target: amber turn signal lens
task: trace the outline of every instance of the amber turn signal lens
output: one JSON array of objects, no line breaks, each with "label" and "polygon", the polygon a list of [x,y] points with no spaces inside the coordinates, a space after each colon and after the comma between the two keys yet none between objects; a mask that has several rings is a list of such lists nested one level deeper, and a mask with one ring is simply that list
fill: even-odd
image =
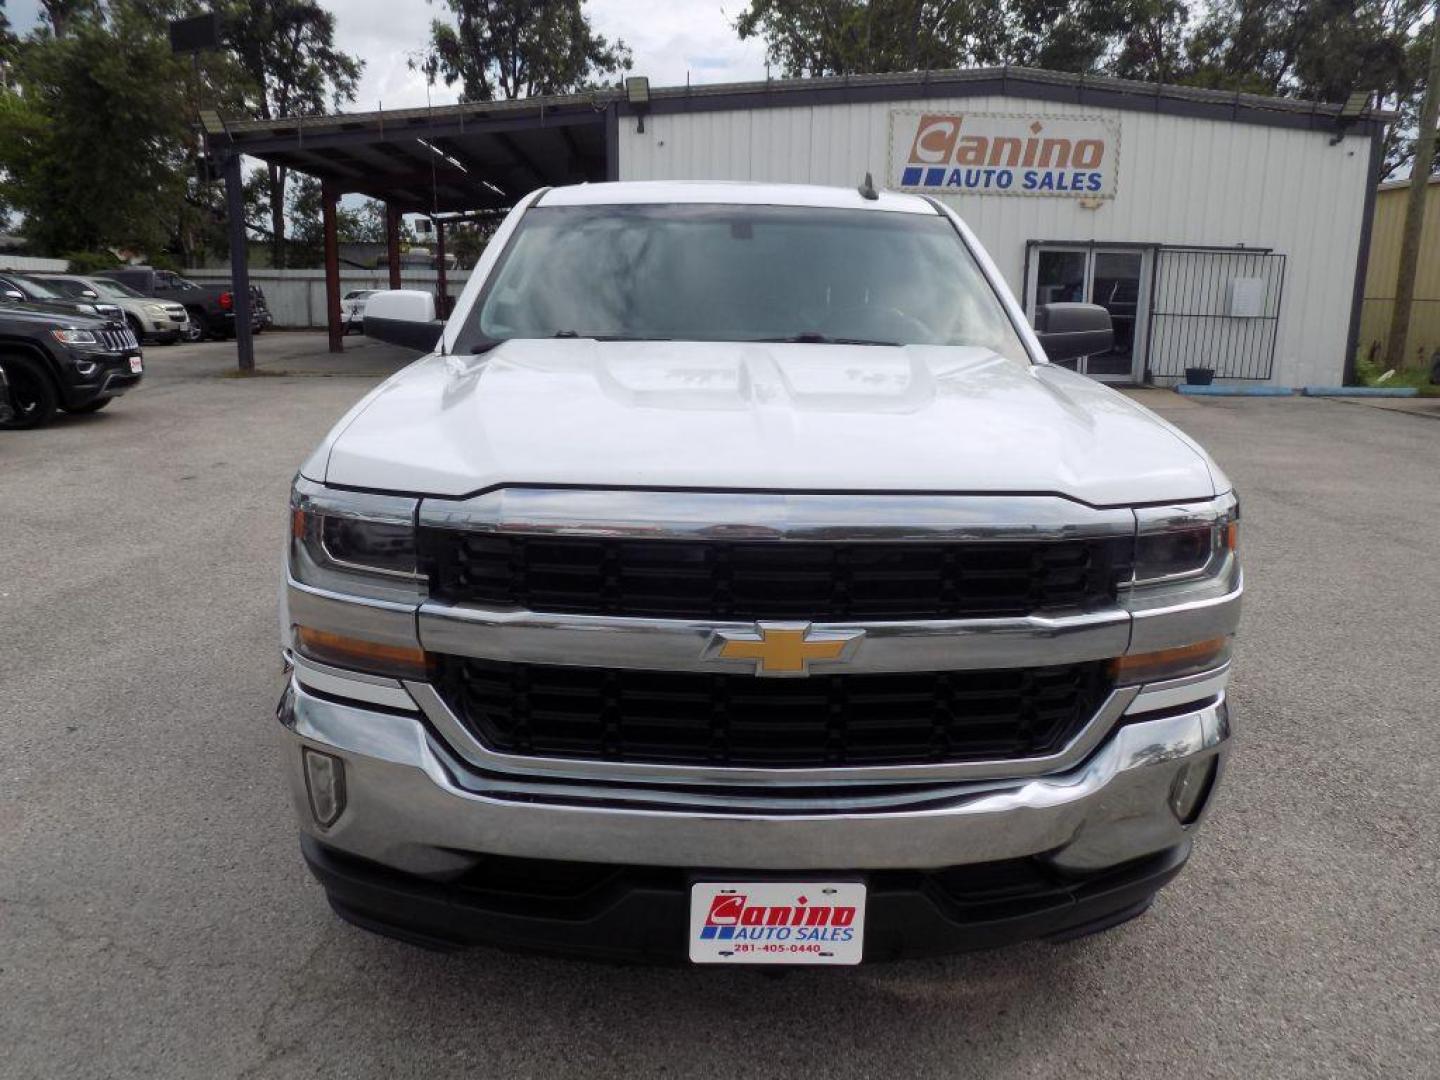
[{"label": "amber turn signal lens", "polygon": [[1225,545],[1228,550],[1232,552],[1238,550],[1238,537],[1239,521],[1232,518],[1226,526],[1225,535]]},{"label": "amber turn signal lens", "polygon": [[1217,667],[1229,658],[1232,638],[1225,636],[1179,647],[1118,657],[1111,663],[1116,684],[1125,685],[1176,678]]},{"label": "amber turn signal lens", "polygon": [[356,670],[402,678],[424,679],[428,672],[428,656],[421,648],[383,644],[298,625],[294,629],[298,651],[304,656],[319,662]]}]

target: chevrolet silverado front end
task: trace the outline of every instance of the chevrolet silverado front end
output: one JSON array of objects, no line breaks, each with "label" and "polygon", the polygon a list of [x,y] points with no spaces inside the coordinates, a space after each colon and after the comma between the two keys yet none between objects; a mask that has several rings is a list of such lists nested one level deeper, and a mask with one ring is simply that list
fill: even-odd
[{"label": "chevrolet silverado front end", "polygon": [[[1185,862],[1222,770],[1231,732],[1225,691],[1241,596],[1237,501],[1226,478],[1190,440],[1125,397],[1051,363],[977,240],[947,208],[918,197],[770,186],[613,184],[537,192],[515,209],[490,245],[431,355],[394,376],[355,407],[302,468],[293,489],[281,628],[290,671],[278,713],[306,859],[339,915],[371,929],[438,948],[490,943],[588,954],[719,963],[848,963],[1095,932],[1139,914]],[[1060,304],[1043,314],[1053,355],[1089,346],[1093,313]],[[407,298],[378,293],[366,316],[401,310]]]}]

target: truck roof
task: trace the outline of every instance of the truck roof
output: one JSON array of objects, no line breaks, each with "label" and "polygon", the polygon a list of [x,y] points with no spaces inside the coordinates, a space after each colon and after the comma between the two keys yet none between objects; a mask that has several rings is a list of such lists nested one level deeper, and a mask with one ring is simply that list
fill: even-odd
[{"label": "truck roof", "polygon": [[860,196],[858,185],[850,188],[814,185],[743,182],[716,182],[694,183],[663,181],[638,181],[583,184],[551,188],[535,203],[539,206],[629,205],[690,203],[695,204],[772,205],[881,211],[934,215],[938,212],[929,201],[919,196],[880,191],[874,200]]}]

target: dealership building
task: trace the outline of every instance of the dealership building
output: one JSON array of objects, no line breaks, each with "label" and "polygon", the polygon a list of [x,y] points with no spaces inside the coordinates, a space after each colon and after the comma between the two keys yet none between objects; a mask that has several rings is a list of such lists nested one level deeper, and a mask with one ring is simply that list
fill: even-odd
[{"label": "dealership building", "polygon": [[384,198],[397,212],[423,212],[441,223],[502,209],[536,186],[590,180],[744,180],[856,186],[870,173],[876,186],[932,196],[954,207],[978,234],[1028,312],[1046,301],[1086,301],[1109,308],[1117,331],[1112,352],[1079,360],[1081,371],[1111,382],[1173,384],[1190,368],[1209,368],[1217,379],[1292,386],[1342,383],[1350,372],[1357,339],[1375,184],[1387,114],[1376,113],[1359,94],[1346,106],[1008,68],[656,89],[631,79],[626,91],[286,121],[213,124],[211,147],[279,162],[324,180],[328,208],[344,191]]}]

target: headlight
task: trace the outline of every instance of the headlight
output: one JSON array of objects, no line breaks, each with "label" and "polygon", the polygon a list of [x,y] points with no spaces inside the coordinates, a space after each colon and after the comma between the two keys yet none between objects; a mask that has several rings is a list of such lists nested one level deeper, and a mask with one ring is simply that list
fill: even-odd
[{"label": "headlight", "polygon": [[70,329],[53,329],[51,333],[56,340],[64,344],[74,346],[94,346],[98,344],[97,338],[91,331],[82,329]]},{"label": "headlight", "polygon": [[417,499],[339,491],[299,478],[293,490],[291,504],[291,570],[305,584],[368,595],[385,594],[398,587],[411,595],[423,579],[417,571],[415,532]]},{"label": "headlight", "polygon": [[1131,582],[1119,591],[1120,604],[1134,616],[1130,652],[1115,660],[1113,673],[1119,686],[1171,680],[1219,668],[1228,662],[1238,611],[1237,599],[1243,582],[1238,555],[1239,503],[1232,492],[1207,501],[1136,509],[1135,573]]},{"label": "headlight", "polygon": [[426,598],[425,579],[417,570],[415,528],[418,499],[340,491],[300,478],[292,490],[287,562],[292,584],[288,592],[286,642],[297,654],[326,665],[401,678],[425,678],[428,661],[415,636],[415,608]]},{"label": "headlight", "polygon": [[1137,511],[1134,588],[1144,589],[1212,578],[1220,575],[1238,559],[1239,503],[1232,492],[1204,503],[1145,508]]},{"label": "headlight", "polygon": [[165,306],[158,304],[146,304],[145,309],[151,316],[164,318],[168,316],[168,312]]}]

